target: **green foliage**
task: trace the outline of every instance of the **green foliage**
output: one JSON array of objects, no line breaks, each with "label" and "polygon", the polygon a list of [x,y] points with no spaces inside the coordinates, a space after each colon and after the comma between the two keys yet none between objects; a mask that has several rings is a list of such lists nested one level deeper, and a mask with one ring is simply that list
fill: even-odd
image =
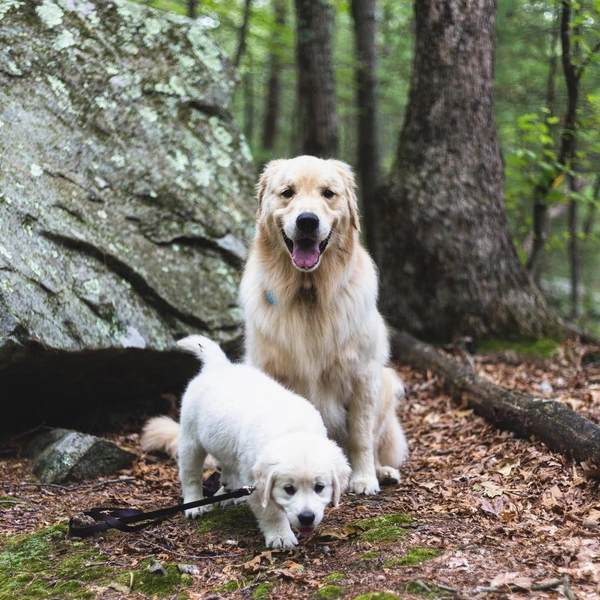
[{"label": "green foliage", "polygon": [[342,573],[332,573],[326,576],[325,576],[323,580],[327,583],[334,583],[342,580],[346,578],[346,575]]}]

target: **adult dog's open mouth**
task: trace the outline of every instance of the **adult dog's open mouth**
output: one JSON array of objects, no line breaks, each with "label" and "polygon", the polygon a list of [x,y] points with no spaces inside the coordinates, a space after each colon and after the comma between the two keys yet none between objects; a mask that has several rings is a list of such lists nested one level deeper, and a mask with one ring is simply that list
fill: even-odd
[{"label": "adult dog's open mouth", "polygon": [[332,231],[324,240],[320,241],[311,237],[306,237],[295,240],[291,240],[282,229],[282,236],[287,247],[291,255],[294,264],[298,269],[308,270],[314,268],[319,262],[321,256],[328,244]]}]

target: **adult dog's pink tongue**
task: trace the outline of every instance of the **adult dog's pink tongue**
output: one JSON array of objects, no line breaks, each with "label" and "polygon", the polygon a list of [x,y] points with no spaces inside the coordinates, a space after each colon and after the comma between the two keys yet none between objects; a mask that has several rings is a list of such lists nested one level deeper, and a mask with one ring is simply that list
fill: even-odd
[{"label": "adult dog's pink tongue", "polygon": [[305,269],[309,269],[313,267],[318,263],[320,255],[319,242],[311,240],[301,240],[293,243],[292,258],[293,262],[298,268]]}]

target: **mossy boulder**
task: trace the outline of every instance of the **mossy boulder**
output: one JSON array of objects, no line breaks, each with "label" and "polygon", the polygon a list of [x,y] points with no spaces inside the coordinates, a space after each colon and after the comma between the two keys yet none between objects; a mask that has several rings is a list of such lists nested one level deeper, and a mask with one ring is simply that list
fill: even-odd
[{"label": "mossy boulder", "polygon": [[198,22],[122,0],[0,0],[0,380],[0,389],[23,399],[43,392],[61,399],[119,398],[170,390],[196,369],[187,361],[183,370],[177,368],[180,359],[163,360],[178,337],[199,331],[227,344],[241,336],[241,317],[237,302],[239,273],[253,225],[253,168],[248,146],[231,117],[231,102],[236,76],[222,53]]}]

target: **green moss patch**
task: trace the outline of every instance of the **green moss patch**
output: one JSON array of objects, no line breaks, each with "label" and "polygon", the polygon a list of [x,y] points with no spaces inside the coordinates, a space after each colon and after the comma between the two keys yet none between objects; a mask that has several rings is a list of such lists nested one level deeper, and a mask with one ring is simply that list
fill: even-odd
[{"label": "green moss patch", "polygon": [[410,566],[420,564],[423,562],[439,556],[439,551],[428,548],[416,547],[408,550],[406,556],[398,557],[386,561],[383,565],[384,568],[389,568],[399,566]]},{"label": "green moss patch", "polygon": [[381,553],[376,551],[367,551],[362,555],[361,560],[366,561],[372,561],[380,557]]},{"label": "green moss patch", "polygon": [[208,533],[214,531],[219,531],[223,536],[240,535],[250,532],[254,532],[259,535],[257,524],[253,514],[247,505],[243,504],[224,508],[218,507],[202,515],[197,519],[198,533]]},{"label": "green moss patch", "polygon": [[401,600],[400,596],[387,592],[368,592],[370,593],[363,594],[354,598],[353,600]]},{"label": "green moss patch", "polygon": [[359,541],[363,541],[379,543],[393,542],[397,541],[405,535],[406,529],[402,526],[413,522],[409,516],[400,514],[394,514],[356,521],[355,526],[364,531]]},{"label": "green moss patch", "polygon": [[273,586],[273,584],[267,583],[262,583],[253,591],[252,596],[253,600],[265,600],[270,597]]},{"label": "green moss patch", "polygon": [[416,594],[428,598],[434,599],[446,595],[450,595],[450,592],[443,590],[433,583],[424,581],[416,580],[418,581],[409,582],[404,588],[405,593]]},{"label": "green moss patch", "polygon": [[511,351],[523,356],[528,357],[546,359],[554,355],[560,347],[560,343],[554,340],[547,338],[541,338],[537,339],[525,339],[512,341],[508,340],[494,339],[483,341],[479,344],[478,350],[483,353],[490,352],[504,352]]},{"label": "green moss patch", "polygon": [[328,600],[337,598],[344,594],[344,588],[340,586],[336,585],[326,585],[315,592],[314,596],[316,598]]},{"label": "green moss patch", "polygon": [[342,573],[332,573],[323,578],[323,580],[327,583],[334,583],[342,580],[346,578],[346,575]]},{"label": "green moss patch", "polygon": [[0,600],[59,598],[63,600],[90,598],[96,597],[91,588],[107,586],[115,582],[151,597],[172,597],[179,591],[193,582],[189,575],[180,575],[175,565],[165,565],[166,575],[155,575],[148,572],[149,561],[143,562],[131,573],[109,565],[107,556],[90,541],[78,542],[65,540],[67,526],[60,525],[46,528],[30,534],[0,540]]}]

